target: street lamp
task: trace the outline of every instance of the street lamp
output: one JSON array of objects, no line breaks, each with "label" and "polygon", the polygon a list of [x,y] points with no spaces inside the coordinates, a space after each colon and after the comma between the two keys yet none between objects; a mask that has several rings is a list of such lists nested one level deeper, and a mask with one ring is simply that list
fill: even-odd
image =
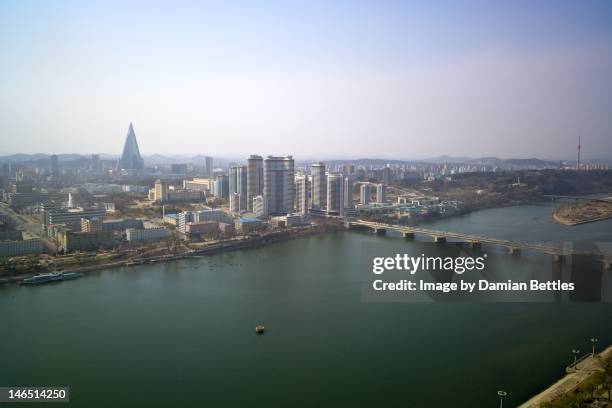
[{"label": "street lamp", "polygon": [[592,356],[595,357],[595,347],[596,343],[600,340],[597,338],[591,338],[590,340],[592,343]]},{"label": "street lamp", "polygon": [[572,352],[574,356],[574,360],[573,364],[575,369],[577,369],[576,364],[577,360],[577,356],[580,352],[579,350],[575,349],[573,349]]},{"label": "street lamp", "polygon": [[507,396],[507,392],[501,390],[497,392],[497,393],[500,398],[500,408],[503,408],[503,398]]}]

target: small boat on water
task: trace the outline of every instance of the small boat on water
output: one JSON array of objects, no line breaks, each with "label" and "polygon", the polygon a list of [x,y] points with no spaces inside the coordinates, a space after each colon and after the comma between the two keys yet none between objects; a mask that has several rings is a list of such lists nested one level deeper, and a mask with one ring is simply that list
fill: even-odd
[{"label": "small boat on water", "polygon": [[265,327],[263,325],[260,325],[256,326],[255,330],[256,334],[264,334],[265,330]]},{"label": "small boat on water", "polygon": [[82,276],[82,274],[77,272],[69,272],[61,273],[57,272],[48,273],[40,274],[22,280],[21,284],[40,284],[61,281],[66,280],[70,280],[78,278]]}]

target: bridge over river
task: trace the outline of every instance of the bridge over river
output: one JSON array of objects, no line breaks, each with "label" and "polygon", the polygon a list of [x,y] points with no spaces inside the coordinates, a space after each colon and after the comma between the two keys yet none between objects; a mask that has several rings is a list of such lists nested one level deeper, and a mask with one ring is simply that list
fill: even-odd
[{"label": "bridge over river", "polygon": [[[581,251],[550,244],[534,242],[513,241],[477,235],[454,232],[434,230],[419,227],[381,223],[356,219],[358,220],[346,220],[345,225],[348,229],[359,228],[367,228],[372,230],[378,234],[384,234],[388,230],[394,230],[400,232],[404,238],[414,238],[416,234],[432,237],[435,242],[442,243],[450,239],[466,243],[474,247],[479,247],[483,244],[499,246],[507,248],[509,253],[514,254],[520,254],[521,250],[528,250],[552,255],[554,259],[561,262],[568,256],[577,255],[589,255],[601,257],[601,253]],[[610,268],[612,264],[612,254],[607,254],[602,257],[605,267]]]}]

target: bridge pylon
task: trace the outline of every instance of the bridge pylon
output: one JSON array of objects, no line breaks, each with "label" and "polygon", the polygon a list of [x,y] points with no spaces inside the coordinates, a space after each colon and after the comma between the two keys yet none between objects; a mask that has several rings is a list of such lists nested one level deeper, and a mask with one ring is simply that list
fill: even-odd
[{"label": "bridge pylon", "polygon": [[513,247],[508,247],[508,253],[511,255],[515,256],[519,256],[521,253],[521,248]]}]

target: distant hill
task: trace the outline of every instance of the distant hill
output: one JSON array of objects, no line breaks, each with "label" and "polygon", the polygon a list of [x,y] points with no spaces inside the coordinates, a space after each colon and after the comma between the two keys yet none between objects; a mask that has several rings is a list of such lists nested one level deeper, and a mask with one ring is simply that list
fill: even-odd
[{"label": "distant hill", "polygon": [[547,167],[559,165],[557,161],[549,161],[535,158],[523,159],[502,159],[494,157],[485,157],[483,158],[471,159],[464,162],[471,164],[478,165],[478,164],[494,166],[517,166],[530,167],[528,166],[537,167]]},{"label": "distant hill", "polygon": [[49,159],[50,155],[46,154],[39,153],[37,154],[16,154],[4,156],[0,156],[0,162],[16,162],[14,163],[32,161],[45,159]]},{"label": "distant hill", "polygon": [[[322,160],[329,165],[336,165],[351,164],[367,166],[383,166],[387,164],[418,163],[447,164],[460,164],[496,166],[504,168],[513,167],[532,168],[554,167],[558,165],[558,161],[543,160],[536,158],[518,159],[514,158],[506,159],[495,157],[488,157],[474,158],[443,155],[437,157],[422,159],[405,159],[379,158],[335,159],[329,158]],[[192,156],[184,155],[170,155],[152,154],[154,155],[143,156],[146,166],[167,166],[174,163],[190,163],[203,166],[206,156],[202,154]],[[0,162],[27,163],[44,163],[50,160],[50,154],[36,153],[38,154],[17,154],[0,156]],[[59,161],[66,162],[78,160],[89,160],[92,155],[68,154],[58,154]],[[246,158],[233,159],[213,156],[215,166],[225,165],[231,162],[244,163]],[[105,160],[116,160],[118,155],[100,153],[100,159]],[[312,163],[318,160],[298,160],[297,163],[301,165]]]},{"label": "distant hill", "polygon": [[474,159],[473,158],[465,157],[455,157],[447,155],[443,155],[428,159],[418,160],[412,160],[414,161],[430,163],[464,163]]}]

